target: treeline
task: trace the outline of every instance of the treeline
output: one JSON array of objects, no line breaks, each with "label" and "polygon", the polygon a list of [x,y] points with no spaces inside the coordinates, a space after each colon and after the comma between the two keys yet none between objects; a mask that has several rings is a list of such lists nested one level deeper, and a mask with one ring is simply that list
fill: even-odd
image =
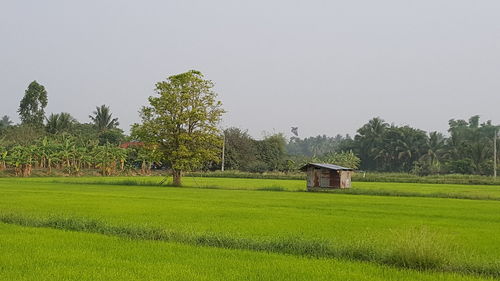
[{"label": "treeline", "polygon": [[[494,137],[500,126],[493,125],[491,121],[481,122],[479,116],[474,116],[467,120],[450,120],[447,136],[439,132],[428,132],[408,126],[401,126],[391,125],[380,118],[374,118],[358,129],[355,138],[338,136],[334,138],[323,136],[313,137],[304,139],[292,138],[288,144],[287,149],[291,154],[297,156],[316,157],[324,155],[333,151],[351,151],[361,159],[360,169],[368,171],[414,173],[420,175],[451,174],[461,174],[492,175],[494,168]],[[497,141],[497,151],[500,146]]]},{"label": "treeline", "polygon": [[150,174],[155,163],[160,163],[156,149],[134,142],[122,142],[120,137],[116,138],[116,130],[108,129],[99,133],[86,124],[80,124],[73,129],[53,134],[41,128],[34,128],[23,125],[17,125],[11,126],[0,135],[0,172],[6,170],[16,176],[30,176],[34,169],[45,171],[45,174],[53,174],[80,175],[95,171],[106,176],[131,172],[143,174]]},{"label": "treeline", "polygon": [[0,171],[10,167],[12,168],[16,176],[30,176],[34,169],[45,169],[50,173],[53,169],[57,169],[69,175],[77,175],[84,169],[98,169],[102,175],[113,175],[118,169],[122,171],[125,169],[125,163],[128,155],[127,151],[111,144],[100,145],[96,142],[79,143],[74,136],[64,134],[60,136],[51,138],[45,137],[29,145],[0,146]]},{"label": "treeline", "polygon": [[[331,137],[325,135],[301,139],[297,137],[287,138],[281,133],[269,135],[260,140],[253,139],[247,131],[232,127],[224,130],[219,138],[224,139],[224,149],[220,147],[220,155],[224,154],[224,169],[229,170],[237,170],[247,172],[261,172],[274,171],[289,172],[296,171],[303,165],[309,162],[326,162],[366,171],[413,173],[417,175],[457,174],[491,175],[494,169],[494,151],[493,142],[498,126],[493,125],[491,121],[480,122],[479,116],[474,116],[467,120],[450,120],[447,134],[436,132],[428,132],[408,126],[391,125],[378,117],[370,120],[358,130],[354,138],[348,135]],[[83,169],[95,169],[105,176],[128,170],[135,169],[145,174],[150,173],[152,167],[159,168],[169,168],[168,161],[157,145],[151,145],[138,141],[135,137],[127,136],[118,127],[118,118],[113,118],[110,108],[105,105],[98,106],[89,116],[89,123],[80,123],[68,113],[63,112],[46,116],[44,109],[48,103],[47,91],[34,80],[28,87],[18,109],[21,124],[14,124],[7,115],[0,119],[0,170],[11,169],[13,174],[27,176],[31,174],[32,169],[60,170],[68,174],[80,174]],[[222,163],[211,160],[197,168],[204,170],[222,170]]]},{"label": "treeline", "polygon": [[[261,140],[255,140],[244,130],[233,127],[224,130],[225,146],[225,168],[231,170],[237,170],[251,172],[282,171],[287,172],[296,171],[308,162],[326,162],[333,163],[347,167],[358,168],[361,160],[349,149],[342,150],[329,140],[337,141],[337,138],[333,138],[317,137],[321,140],[319,144],[324,145],[323,150],[319,150],[315,153],[306,153],[312,151],[316,151],[316,146],[309,139],[301,140],[297,138],[293,138],[289,140],[281,133],[266,136]],[[301,152],[298,147],[305,148]],[[302,145],[298,143],[304,143],[307,145]],[[218,168],[221,166],[215,166],[214,168]]]},{"label": "treeline", "polygon": [[118,147],[121,143],[127,139],[122,130],[118,128],[118,119],[113,117],[109,107],[105,105],[98,106],[89,116],[90,122],[86,123],[79,123],[71,114],[64,112],[45,116],[45,108],[48,103],[47,92],[44,87],[34,80],[28,87],[18,109],[19,116],[22,121],[18,124],[14,124],[8,116],[3,116],[0,120],[0,171],[10,169],[15,176],[31,176],[33,169],[43,169],[51,173],[53,169],[71,175],[80,174],[83,169],[94,169],[105,175],[110,175],[126,168],[126,163],[130,155],[136,155],[134,159],[141,159],[137,155],[145,154],[137,148],[133,151]]},{"label": "treeline", "polygon": [[[338,135],[334,137],[322,136],[304,138],[292,137],[288,142],[282,134],[268,136],[260,141],[254,140],[244,131],[234,128],[225,130],[227,152],[226,165],[231,169],[254,172],[258,172],[274,170],[287,171],[295,170],[305,163],[310,162],[327,162],[368,171],[413,173],[419,175],[458,174],[492,175],[494,168],[494,137],[499,128],[488,121],[481,123],[478,115],[467,120],[449,120],[448,137],[439,132],[428,132],[408,126],[401,126],[391,125],[380,118],[373,118],[360,128],[354,137]],[[497,150],[500,150],[500,144],[497,142]]]}]

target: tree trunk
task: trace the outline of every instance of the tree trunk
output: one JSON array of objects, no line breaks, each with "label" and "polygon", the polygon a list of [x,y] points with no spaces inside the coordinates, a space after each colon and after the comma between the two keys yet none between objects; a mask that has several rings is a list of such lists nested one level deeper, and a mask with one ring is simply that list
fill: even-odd
[{"label": "tree trunk", "polygon": [[173,185],[176,186],[182,186],[182,181],[181,183],[182,175],[182,171],[180,170],[175,170],[175,168],[172,172],[173,178]]}]

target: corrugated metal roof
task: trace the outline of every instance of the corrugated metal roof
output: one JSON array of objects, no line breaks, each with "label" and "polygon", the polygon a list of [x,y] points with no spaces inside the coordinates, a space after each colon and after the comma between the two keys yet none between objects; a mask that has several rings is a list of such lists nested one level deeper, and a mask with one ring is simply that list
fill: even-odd
[{"label": "corrugated metal roof", "polygon": [[336,165],[332,164],[324,163],[309,163],[307,164],[300,169],[303,170],[304,170],[311,166],[317,167],[320,168],[324,168],[334,170],[339,170],[352,171],[353,169]]}]

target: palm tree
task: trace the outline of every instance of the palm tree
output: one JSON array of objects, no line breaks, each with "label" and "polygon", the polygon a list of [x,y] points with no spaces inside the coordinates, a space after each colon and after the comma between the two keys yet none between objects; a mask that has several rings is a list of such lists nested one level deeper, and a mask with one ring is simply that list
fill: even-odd
[{"label": "palm tree", "polygon": [[96,107],[96,110],[92,112],[95,115],[89,115],[89,117],[99,131],[103,131],[117,127],[119,125],[118,118],[112,118],[112,115],[109,107],[105,105],[101,105],[100,107]]},{"label": "palm tree", "polygon": [[389,124],[379,117],[375,117],[370,120],[357,131],[358,133],[355,137],[355,139],[360,145],[358,153],[361,159],[361,163],[363,163],[363,168],[372,169],[380,169],[383,163],[381,158],[384,153],[380,153],[379,148],[383,145],[384,141],[383,138],[385,131],[389,128]]},{"label": "palm tree", "polygon": [[47,121],[46,128],[47,132],[54,134],[70,130],[73,125],[77,122],[75,118],[74,118],[68,113],[63,112],[59,114],[55,114],[53,113],[45,120]]},{"label": "palm tree", "polygon": [[1,132],[1,131],[12,125],[13,122],[10,119],[7,115],[4,115],[0,120],[0,134]]},{"label": "palm tree", "polygon": [[436,132],[430,132],[427,140],[426,149],[425,153],[421,156],[419,160],[428,161],[432,166],[439,165],[441,159],[445,152],[445,139],[442,133]]},{"label": "palm tree", "polygon": [[0,127],[6,127],[11,126],[13,122],[10,119],[7,115],[4,115],[0,120]]}]

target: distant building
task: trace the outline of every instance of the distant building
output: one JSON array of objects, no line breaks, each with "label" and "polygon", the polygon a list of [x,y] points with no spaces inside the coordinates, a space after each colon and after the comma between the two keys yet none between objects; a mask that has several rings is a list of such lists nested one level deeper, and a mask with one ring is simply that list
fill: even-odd
[{"label": "distant building", "polygon": [[133,141],[131,142],[127,142],[120,144],[120,148],[124,148],[126,149],[132,147],[140,147],[144,146],[144,143],[142,142]]},{"label": "distant building", "polygon": [[307,174],[307,189],[310,190],[322,189],[335,188],[351,188],[351,177],[353,173],[353,169],[331,164],[321,163],[309,163],[301,168],[301,171],[305,171]]}]

